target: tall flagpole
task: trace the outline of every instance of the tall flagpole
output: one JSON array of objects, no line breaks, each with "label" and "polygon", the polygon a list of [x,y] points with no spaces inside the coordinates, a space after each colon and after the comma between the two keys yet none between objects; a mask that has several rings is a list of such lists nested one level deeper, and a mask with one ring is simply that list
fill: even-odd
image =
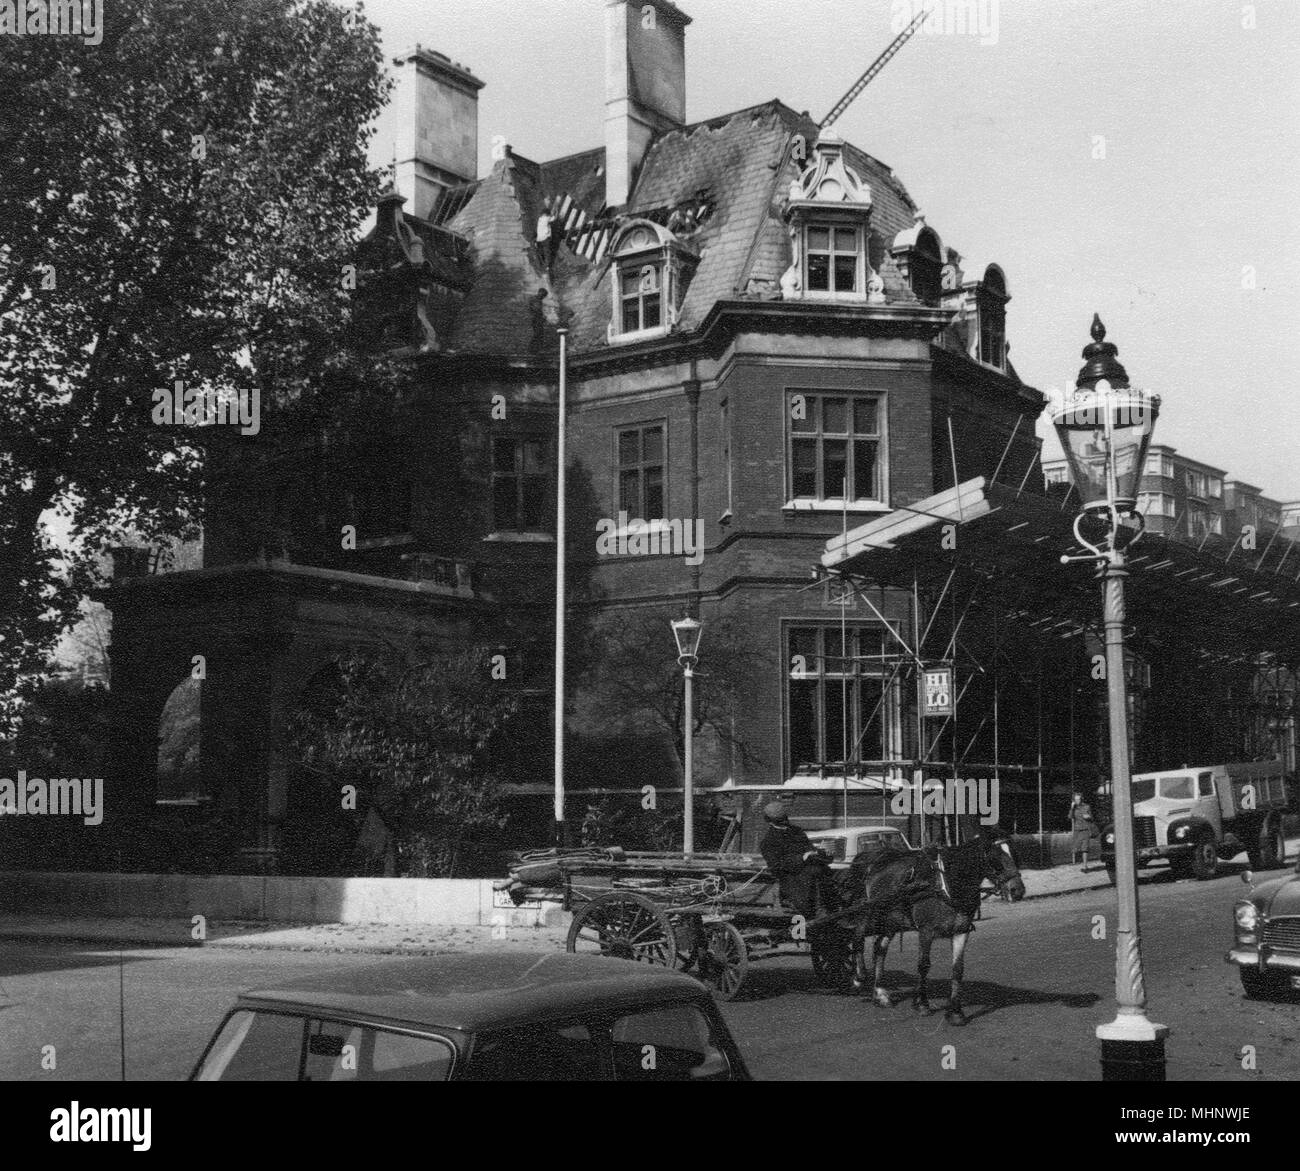
[{"label": "tall flagpole", "polygon": [[556,847],[566,846],[564,775],[564,677],[566,593],[565,586],[566,510],[566,430],[567,408],[567,328],[557,330],[559,337],[557,476],[555,622],[554,794],[554,835]]}]

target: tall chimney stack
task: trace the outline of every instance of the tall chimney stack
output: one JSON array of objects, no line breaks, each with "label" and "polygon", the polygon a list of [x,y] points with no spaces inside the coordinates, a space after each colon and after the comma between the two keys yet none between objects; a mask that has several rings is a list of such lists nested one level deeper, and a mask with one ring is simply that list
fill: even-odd
[{"label": "tall chimney stack", "polygon": [[396,187],[408,200],[406,211],[427,219],[442,189],[473,181],[477,177],[478,131],[477,93],[485,85],[468,70],[442,54],[417,45],[393,59],[398,71],[392,102],[398,128],[396,143]]},{"label": "tall chimney stack", "polygon": [[613,209],[627,204],[637,171],[653,136],[685,125],[685,27],[692,19],[668,0],[606,0],[606,101],[605,142],[606,204]]}]

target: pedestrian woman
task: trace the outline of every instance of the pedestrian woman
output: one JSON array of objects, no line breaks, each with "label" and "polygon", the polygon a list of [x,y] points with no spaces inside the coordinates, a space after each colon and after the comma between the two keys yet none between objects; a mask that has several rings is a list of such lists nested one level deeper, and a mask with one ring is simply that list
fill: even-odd
[{"label": "pedestrian woman", "polygon": [[1090,845],[1094,828],[1094,824],[1091,806],[1084,802],[1081,793],[1075,792],[1073,796],[1069,814],[1072,834],[1072,865],[1075,861],[1077,855],[1081,853],[1084,867],[1086,867]]}]

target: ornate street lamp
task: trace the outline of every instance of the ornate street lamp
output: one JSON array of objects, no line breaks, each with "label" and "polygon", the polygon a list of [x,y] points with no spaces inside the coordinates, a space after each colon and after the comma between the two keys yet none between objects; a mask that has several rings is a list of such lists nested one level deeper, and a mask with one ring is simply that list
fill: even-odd
[{"label": "ornate street lamp", "polygon": [[678,651],[678,662],[684,669],[684,747],[685,751],[684,770],[684,818],[683,851],[688,856],[693,853],[693,694],[692,687],[694,667],[698,657],[698,649],[702,631],[702,623],[693,618],[687,617],[671,623]]},{"label": "ornate street lamp", "polygon": [[1136,866],[1131,798],[1127,691],[1124,664],[1126,549],[1140,538],[1145,524],[1136,510],[1137,492],[1160,403],[1159,398],[1131,388],[1114,344],[1105,342],[1105,328],[1096,314],[1075,391],[1051,414],[1083,506],[1073,525],[1076,537],[1089,553],[1078,557],[1062,556],[1062,562],[1085,561],[1099,564],[1103,595],[1118,908],[1116,943],[1116,1019],[1095,1030],[1102,1043],[1103,1080],[1165,1080],[1164,1040],[1169,1029],[1148,1019],[1141,958]]}]

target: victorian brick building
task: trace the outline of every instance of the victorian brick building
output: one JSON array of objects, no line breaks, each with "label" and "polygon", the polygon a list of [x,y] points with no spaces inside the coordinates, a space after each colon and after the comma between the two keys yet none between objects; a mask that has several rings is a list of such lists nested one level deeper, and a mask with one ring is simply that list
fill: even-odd
[{"label": "victorian brick building", "polygon": [[[592,667],[571,699],[572,790],[681,784],[670,733],[611,718],[599,695],[601,649],[639,615],[696,613],[705,624],[699,669],[709,671],[710,630],[726,624],[764,664],[734,679],[725,735],[705,735],[698,784],[732,793],[743,810],[774,787],[798,792],[805,819],[880,813],[882,785],[930,759],[1012,778],[1003,819],[1042,824],[1044,798],[1064,802],[1078,763],[1099,759],[1086,646],[973,600],[964,634],[941,583],[886,575],[850,587],[819,570],[828,542],[871,521],[927,514],[972,479],[1027,500],[1044,492],[1033,423],[1045,400],[1018,377],[1008,355],[1009,279],[996,264],[976,263],[942,237],[889,166],[777,100],[692,123],[684,110],[686,15],[666,0],[608,3],[604,144],[570,157],[535,163],[496,140],[490,174],[476,176],[478,78],[440,54],[419,47],[397,59],[406,142],[398,158],[398,189],[385,198],[362,250],[375,336],[414,358],[421,416],[399,448],[387,444],[346,494],[357,547],[322,564],[250,541],[231,510],[213,510],[202,570],[120,580],[113,592],[114,689],[122,704],[118,758],[123,786],[152,802],[159,714],[203,654],[200,765],[169,796],[236,809],[248,865],[281,866],[303,790],[283,746],[287,715],[347,647],[421,637],[451,647],[512,642],[546,655],[552,636],[559,330],[568,331],[569,570]],[[922,657],[954,662],[970,653],[981,663],[957,671],[976,714],[926,728],[914,672]],[[953,635],[927,651],[925,637],[939,614]],[[539,789],[549,784],[549,755],[538,761]],[[535,687],[543,727],[550,693]]]},{"label": "victorian brick building", "polygon": [[[201,766],[170,798],[209,798],[239,807],[246,848],[276,855],[293,802],[294,777],[283,751],[283,721],[312,681],[345,647],[418,629],[456,646],[485,639],[502,611],[534,617],[540,646],[549,642],[558,329],[569,331],[571,573],[584,579],[574,620],[589,622],[598,659],[602,630],[645,608],[697,613],[706,624],[701,669],[708,671],[709,628],[727,616],[770,667],[738,682],[731,735],[705,745],[703,785],[797,785],[830,793],[916,754],[913,691],[903,686],[885,628],[912,626],[911,597],[894,589],[845,603],[809,577],[829,537],[982,473],[1020,484],[1038,477],[1033,421],[1044,400],[1019,380],[1007,354],[1008,279],[997,265],[975,264],[944,241],[890,167],[777,100],[691,124],[685,116],[685,15],[669,2],[607,6],[608,84],[603,146],[538,164],[497,141],[490,174],[475,176],[479,79],[440,54],[419,48],[399,58],[398,110],[408,136],[398,161],[398,182],[364,247],[384,339],[419,355],[419,392],[430,413],[457,420],[454,451],[412,432],[408,449],[375,451],[375,477],[352,492],[357,551],[324,567],[251,546],[235,523],[210,522],[203,570],[120,581],[113,595],[115,687],[133,699],[118,747],[124,773],[148,776],[163,704],[203,654]],[[583,721],[589,696],[574,695],[575,762],[589,738],[604,766],[571,785],[680,784],[670,740],[619,752],[620,728]],[[702,533],[702,556],[668,543],[680,532]],[[623,528],[598,552],[596,523]]]}]

